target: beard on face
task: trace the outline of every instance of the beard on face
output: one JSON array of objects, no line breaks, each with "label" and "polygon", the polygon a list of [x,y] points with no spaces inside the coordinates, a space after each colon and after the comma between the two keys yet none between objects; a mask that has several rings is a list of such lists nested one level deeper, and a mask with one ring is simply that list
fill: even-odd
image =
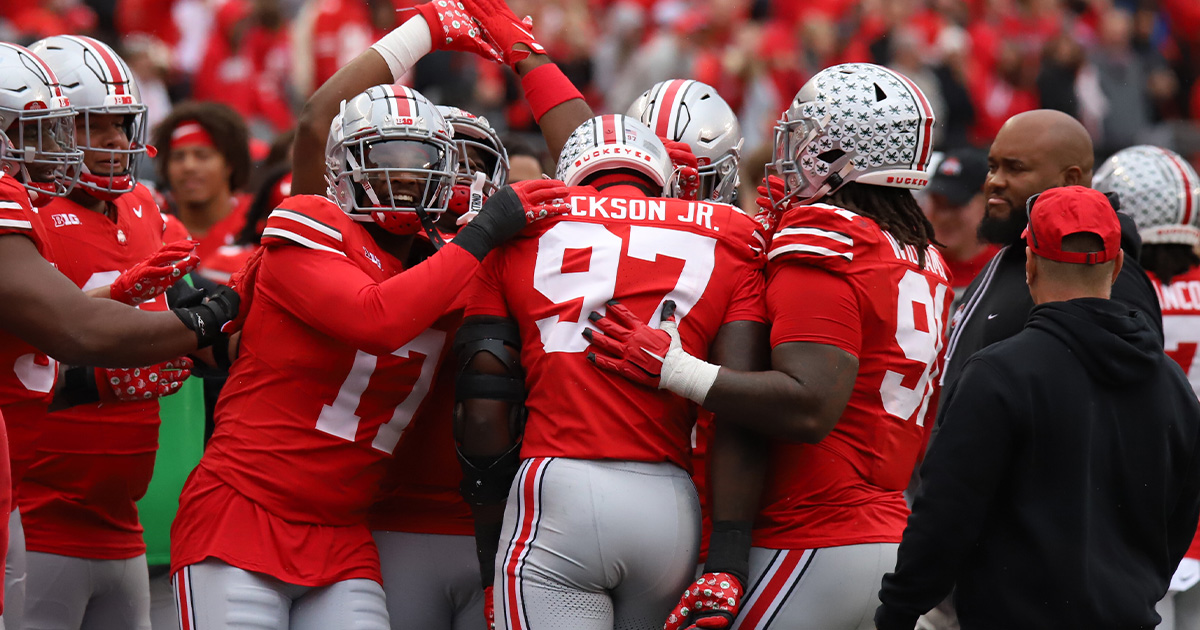
[{"label": "beard on face", "polygon": [[1028,219],[1024,208],[1013,208],[1006,218],[1000,219],[986,212],[977,230],[979,238],[986,242],[998,245],[1007,245],[1018,241],[1028,223]]}]

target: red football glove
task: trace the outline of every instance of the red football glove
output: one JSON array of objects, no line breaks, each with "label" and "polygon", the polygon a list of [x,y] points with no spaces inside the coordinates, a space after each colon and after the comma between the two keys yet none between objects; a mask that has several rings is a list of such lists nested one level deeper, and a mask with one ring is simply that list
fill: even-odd
[{"label": "red football glove", "polygon": [[687,200],[695,200],[699,187],[699,181],[698,160],[691,148],[687,143],[675,141],[664,138],[660,138],[663,142],[676,173],[677,198]]},{"label": "red football glove", "polygon": [[265,247],[260,247],[251,254],[240,270],[233,274],[228,286],[238,294],[239,298],[238,312],[236,317],[222,325],[221,332],[228,334],[233,334],[241,329],[250,311],[250,306],[253,300],[255,285],[262,257],[265,251]]},{"label": "red football glove", "polygon": [[783,200],[786,195],[784,180],[775,175],[768,175],[764,179],[762,184],[757,187],[758,196],[755,202],[761,210],[754,218],[762,225],[768,239],[773,235],[780,217],[790,206],[790,201],[786,203]]},{"label": "red football glove", "polygon": [[510,186],[517,195],[525,209],[527,223],[532,223],[540,219],[569,213],[571,208],[568,198],[571,192],[563,182],[551,179],[534,179],[514,183]]},{"label": "red football glove", "polygon": [[495,619],[493,595],[494,591],[493,586],[491,585],[484,588],[484,611],[487,630],[495,630]]},{"label": "red football glove", "polygon": [[664,630],[689,630],[696,628],[715,630],[730,628],[739,611],[744,591],[739,579],[727,573],[706,573],[687,589],[665,623]]},{"label": "red football glove", "polygon": [[599,367],[622,376],[638,384],[656,388],[660,387],[665,362],[673,347],[679,347],[678,334],[674,317],[675,303],[669,300],[665,302],[662,311],[662,329],[656,330],[644,323],[625,306],[614,300],[607,303],[607,315],[601,315],[597,312],[590,313],[588,318],[599,332],[589,328],[584,329],[583,334],[597,351],[588,353],[587,358]]},{"label": "red football glove", "polygon": [[[461,0],[467,11],[476,16],[489,38],[503,55],[504,62],[515,69],[516,64],[533,54],[545,54],[545,48],[537,42],[533,34],[532,18],[527,16],[522,20],[518,20],[504,0]],[[524,44],[529,50],[514,48],[518,44]]]},{"label": "red football glove", "polygon": [[504,57],[497,48],[483,38],[485,34],[478,20],[468,13],[461,2],[454,0],[435,0],[414,7],[426,21],[430,30],[433,50],[451,50],[471,53],[498,63],[504,63]]},{"label": "red football glove", "polygon": [[154,254],[123,273],[110,286],[110,298],[129,305],[136,305],[158,296],[195,268],[199,261],[195,254],[196,241],[182,240],[165,245]]},{"label": "red football glove", "polygon": [[192,360],[184,356],[174,360],[146,367],[119,369],[98,368],[96,373],[97,383],[101,401],[108,402],[120,401],[125,402],[142,401],[165,396],[175,393],[190,375],[193,365]]}]

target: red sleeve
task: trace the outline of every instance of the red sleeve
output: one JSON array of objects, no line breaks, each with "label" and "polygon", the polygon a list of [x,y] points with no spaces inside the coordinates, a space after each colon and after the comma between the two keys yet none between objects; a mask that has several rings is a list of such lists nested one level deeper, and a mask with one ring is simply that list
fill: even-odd
[{"label": "red sleeve", "polygon": [[269,247],[261,263],[257,288],[266,297],[287,308],[307,324],[347,345],[378,355],[388,354],[415,338],[442,316],[479,269],[477,258],[451,242],[427,260],[381,283],[377,283],[342,253],[295,246]]},{"label": "red sleeve", "polygon": [[767,307],[771,322],[771,347],[790,342],[809,342],[835,346],[855,356],[859,356],[861,340],[860,312],[853,288],[844,277],[812,266],[789,264],[773,268],[767,287]]},{"label": "red sleeve", "polygon": [[753,267],[749,267],[736,279],[737,285],[734,290],[724,318],[722,324],[739,321],[767,322],[766,306],[764,302],[765,282],[761,268]]},{"label": "red sleeve", "polygon": [[501,252],[497,251],[490,254],[485,260],[480,271],[475,275],[466,292],[467,297],[466,301],[465,316],[488,316],[509,317],[510,315],[501,286],[500,267]]}]

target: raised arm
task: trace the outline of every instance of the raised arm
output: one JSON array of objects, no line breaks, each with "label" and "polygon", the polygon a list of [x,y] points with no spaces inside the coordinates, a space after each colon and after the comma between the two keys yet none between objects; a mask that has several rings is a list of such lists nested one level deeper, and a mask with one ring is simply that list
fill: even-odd
[{"label": "raised arm", "polygon": [[[293,194],[325,194],[325,146],[331,123],[339,112],[342,101],[350,99],[373,86],[397,82],[420,58],[434,50],[444,49],[471,52],[499,62],[500,56],[483,38],[481,29],[474,28],[474,21],[453,3],[440,6],[434,1],[416,7],[419,13],[389,33],[338,71],[315,92],[305,104],[299,120],[293,155]],[[436,39],[431,36],[431,23],[440,36]]]}]

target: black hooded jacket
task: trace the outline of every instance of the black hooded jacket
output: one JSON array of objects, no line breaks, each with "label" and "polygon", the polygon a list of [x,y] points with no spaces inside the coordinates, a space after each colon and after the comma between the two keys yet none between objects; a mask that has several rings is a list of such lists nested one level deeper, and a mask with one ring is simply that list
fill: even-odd
[{"label": "black hooded jacket", "polygon": [[1200,515],[1200,406],[1180,367],[1163,353],[1157,334],[1144,315],[1116,301],[1087,298],[1035,306],[1023,331],[976,353],[943,398],[944,424],[921,469],[922,484],[900,546],[896,571],[884,577],[876,619],[879,629],[913,628],[917,617],[932,608],[955,587],[958,614],[964,630],[999,628],[1108,629],[1152,628],[1160,621],[1153,606],[1166,592],[1172,573],[1189,546]]}]

